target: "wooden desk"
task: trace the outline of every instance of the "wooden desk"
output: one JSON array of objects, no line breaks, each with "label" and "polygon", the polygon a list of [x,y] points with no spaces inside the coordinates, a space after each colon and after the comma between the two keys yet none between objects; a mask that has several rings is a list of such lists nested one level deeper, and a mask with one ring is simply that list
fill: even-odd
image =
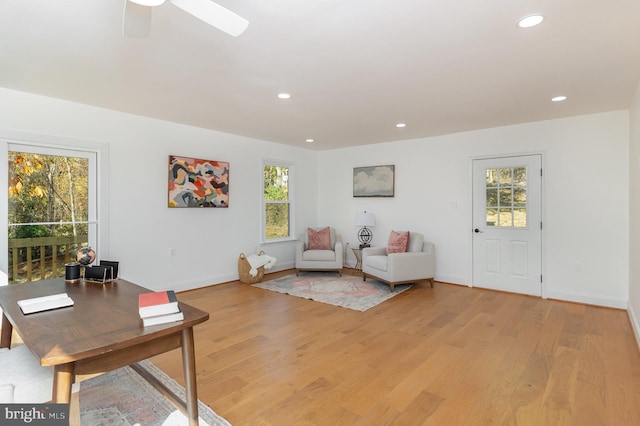
[{"label": "wooden desk", "polygon": [[[12,331],[14,327],[30,350],[40,361],[42,366],[54,366],[54,377],[52,393],[52,403],[69,403],[72,383],[119,368],[176,348],[181,348],[187,396],[186,407],[190,424],[198,425],[198,415],[193,332],[193,326],[206,321],[209,317],[208,313],[183,303],[178,303],[185,316],[183,321],[147,327],[143,327],[138,311],[138,294],[151,291],[121,279],[106,284],[86,283],[67,283],[62,278],[0,287],[0,305],[3,311],[0,347],[10,347]],[[17,304],[19,300],[55,294],[66,292],[74,301],[74,306],[43,312],[24,315]]]}]

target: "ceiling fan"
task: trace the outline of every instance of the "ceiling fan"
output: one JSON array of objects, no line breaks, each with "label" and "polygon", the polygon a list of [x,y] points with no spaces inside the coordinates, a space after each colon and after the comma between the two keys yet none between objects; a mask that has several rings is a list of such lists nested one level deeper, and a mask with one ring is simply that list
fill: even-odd
[{"label": "ceiling fan", "polygon": [[[248,21],[231,11],[209,0],[169,0],[169,2],[188,13],[230,35],[236,37],[243,33],[249,25]],[[125,0],[122,31],[125,37],[130,37],[141,38],[149,36],[151,20],[151,15],[152,7],[162,5],[166,0]]]}]

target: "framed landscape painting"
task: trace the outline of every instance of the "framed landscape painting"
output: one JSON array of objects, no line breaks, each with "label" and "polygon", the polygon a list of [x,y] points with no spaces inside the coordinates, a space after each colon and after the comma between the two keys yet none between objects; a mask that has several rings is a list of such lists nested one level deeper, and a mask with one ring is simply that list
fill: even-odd
[{"label": "framed landscape painting", "polygon": [[394,197],[395,187],[395,165],[383,165],[381,166],[357,167],[353,169],[353,197]]},{"label": "framed landscape painting", "polygon": [[172,208],[191,207],[220,207],[225,208],[229,206],[229,163],[227,162],[199,159],[170,155],[169,160],[168,199],[168,206]]}]

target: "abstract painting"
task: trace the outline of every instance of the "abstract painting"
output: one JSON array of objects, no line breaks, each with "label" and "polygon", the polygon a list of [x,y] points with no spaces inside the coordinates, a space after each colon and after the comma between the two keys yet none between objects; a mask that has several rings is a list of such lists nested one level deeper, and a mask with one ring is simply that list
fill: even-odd
[{"label": "abstract painting", "polygon": [[381,166],[357,167],[353,169],[353,197],[394,197],[395,183],[394,185],[395,165],[383,165]]},{"label": "abstract painting", "polygon": [[171,155],[169,157],[168,206],[173,208],[188,207],[229,207],[229,163],[225,162],[190,158]]}]

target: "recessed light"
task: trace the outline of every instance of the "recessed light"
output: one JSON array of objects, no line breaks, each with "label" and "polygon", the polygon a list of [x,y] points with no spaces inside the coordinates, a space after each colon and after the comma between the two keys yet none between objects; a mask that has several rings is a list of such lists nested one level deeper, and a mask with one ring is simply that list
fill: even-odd
[{"label": "recessed light", "polygon": [[309,138],[304,141],[308,143],[313,143],[314,141],[314,139]]},{"label": "recessed light", "polygon": [[162,5],[165,1],[166,0],[129,0],[135,3],[144,6],[148,6],[150,7]]},{"label": "recessed light", "polygon": [[397,123],[395,126],[398,128],[402,128],[406,127],[406,124],[404,123]]},{"label": "recessed light", "polygon": [[551,99],[552,102],[559,102],[563,101],[567,99],[567,96],[561,95],[563,96],[556,96]]},{"label": "recessed light", "polygon": [[534,14],[528,15],[520,19],[518,23],[518,26],[522,28],[529,28],[538,25],[543,22],[544,18],[545,17],[541,14],[536,13],[538,14]]},{"label": "recessed light", "polygon": [[277,95],[279,97],[277,98],[284,99],[290,99],[291,97],[291,95],[287,93],[281,93]]}]

